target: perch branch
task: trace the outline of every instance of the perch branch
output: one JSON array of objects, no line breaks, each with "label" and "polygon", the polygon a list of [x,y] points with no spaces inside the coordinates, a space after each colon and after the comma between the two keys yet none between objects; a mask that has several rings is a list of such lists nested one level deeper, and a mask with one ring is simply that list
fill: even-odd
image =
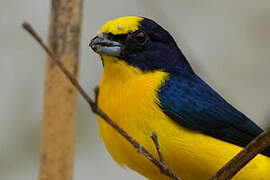
[{"label": "perch branch", "polygon": [[160,149],[158,141],[157,134],[154,132],[153,131],[151,138],[153,141],[155,145],[159,158],[160,161],[163,165],[165,169],[169,169],[169,168],[165,162],[161,152]]},{"label": "perch branch", "polygon": [[24,24],[23,22],[23,27],[39,44],[46,52],[51,58],[51,59],[63,72],[70,81],[76,88],[83,97],[86,100],[90,107],[93,112],[101,117],[117,131],[136,148],[138,152],[142,154],[150,161],[156,166],[159,168],[162,173],[175,180],[182,180],[174,174],[171,170],[160,161],[157,159],[151,154],[140,144],[134,139],[126,132],[113,121],[97,106],[96,102],[91,99],[83,89],[78,82],[67,70],[62,64],[54,55],[50,50],[44,43],[40,37],[34,30],[31,26],[30,24],[25,22]]},{"label": "perch branch", "polygon": [[262,133],[258,136],[252,141],[240,152],[234,157],[225,165],[213,176],[209,179],[212,180],[226,180],[230,179],[238,172],[251,160],[258,154],[268,147],[270,144],[270,128]]},{"label": "perch branch", "polygon": [[98,105],[97,102],[98,102],[99,88],[100,87],[96,87],[94,90],[95,96],[95,104]]}]

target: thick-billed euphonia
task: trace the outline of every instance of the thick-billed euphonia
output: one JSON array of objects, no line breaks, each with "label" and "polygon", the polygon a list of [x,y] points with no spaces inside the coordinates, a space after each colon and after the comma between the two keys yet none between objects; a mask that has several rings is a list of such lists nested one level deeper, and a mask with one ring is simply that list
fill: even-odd
[{"label": "thick-billed euphonia", "polygon": [[[172,37],[166,30],[152,20],[142,17],[122,17],[110,21],[103,25],[99,34],[89,43],[93,50],[101,56],[104,70],[99,87],[98,105],[109,117],[117,123],[148,150],[157,157],[156,148],[151,138],[153,132],[157,133],[161,151],[167,164],[171,170],[184,180],[205,180],[209,178],[253,139],[262,132],[262,129],[227,102],[214,90],[199,77],[195,73]],[[115,161],[136,171],[149,179],[168,179],[168,177],[160,173],[159,169],[151,163],[141,154],[137,153],[134,147],[109,125],[98,117],[100,134],[109,152]],[[261,154],[257,156],[233,178],[237,180],[270,180],[270,147]]]}]

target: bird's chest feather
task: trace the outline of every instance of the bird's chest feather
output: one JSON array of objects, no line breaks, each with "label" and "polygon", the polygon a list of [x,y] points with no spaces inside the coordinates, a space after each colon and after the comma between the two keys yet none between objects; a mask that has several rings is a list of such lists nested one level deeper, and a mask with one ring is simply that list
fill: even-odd
[{"label": "bird's chest feather", "polygon": [[[161,131],[156,127],[162,127],[161,123],[165,121],[167,118],[161,110],[158,104],[159,102],[157,96],[158,90],[167,77],[166,73],[160,71],[158,72],[144,73],[137,69],[132,67],[126,67],[129,66],[120,61],[104,64],[104,72],[99,87],[98,105],[108,116],[138,141],[148,148],[148,149],[153,147],[153,143],[150,137],[153,131]],[[136,157],[139,155],[134,148],[112,128],[102,120],[99,119],[100,136],[101,136],[108,150],[115,160],[122,165],[135,166],[145,161],[144,157]],[[131,159],[134,159],[133,165],[128,164]],[[144,159],[140,163],[140,158]]]},{"label": "bird's chest feather", "polygon": [[[99,91],[98,104],[102,110],[108,114],[111,118],[121,126],[131,133],[137,128],[140,128],[141,131],[145,133],[147,130],[150,123],[145,123],[150,121],[151,122],[153,118],[160,118],[160,109],[158,105],[159,101],[157,97],[158,90],[161,86],[168,74],[158,71],[160,72],[142,73],[139,69],[132,67],[121,61],[116,61],[104,65],[104,72],[99,87]],[[101,136],[105,136],[111,132],[105,131]],[[150,119],[146,121],[145,119]]]},{"label": "bird's chest feather", "polygon": [[158,96],[158,91],[164,82],[167,76],[167,73],[159,71],[155,72],[143,73],[137,68],[132,67],[121,61],[116,61],[104,65],[104,72],[99,87],[99,94],[98,103],[101,108],[116,121],[118,121],[122,124],[123,123],[132,123],[131,121],[135,119],[142,118],[142,119],[149,114],[149,116],[153,116],[149,112],[157,110],[160,111],[158,104],[159,103]]}]

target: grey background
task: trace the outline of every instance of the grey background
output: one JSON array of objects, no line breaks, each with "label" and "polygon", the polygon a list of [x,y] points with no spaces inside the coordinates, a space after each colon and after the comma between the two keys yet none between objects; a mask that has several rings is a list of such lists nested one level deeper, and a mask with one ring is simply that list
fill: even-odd
[{"label": "grey background", "polygon": [[[150,17],[158,22],[172,34],[198,74],[235,106],[264,128],[270,125],[270,79],[270,35],[270,0],[228,0],[224,1],[204,0],[172,0],[168,1],[156,0],[119,0],[109,1],[101,0],[97,1],[89,0],[84,2],[83,26],[81,48],[80,81],[82,85],[93,96],[92,89],[97,86],[102,74],[102,66],[98,56],[89,49],[88,43],[102,24],[115,17],[130,15],[140,15]],[[47,34],[50,6],[49,1],[39,0],[0,0],[0,25],[1,29],[0,38],[0,120],[0,180],[31,180],[37,179],[38,173],[39,143],[42,112],[45,64],[45,54],[31,37],[22,30],[21,23],[26,20],[32,23],[46,40]],[[79,96],[79,109],[76,144],[74,179],[84,180],[89,179],[144,179],[134,172],[120,168],[110,157],[98,135],[98,126],[96,118],[89,110],[83,99]]]}]

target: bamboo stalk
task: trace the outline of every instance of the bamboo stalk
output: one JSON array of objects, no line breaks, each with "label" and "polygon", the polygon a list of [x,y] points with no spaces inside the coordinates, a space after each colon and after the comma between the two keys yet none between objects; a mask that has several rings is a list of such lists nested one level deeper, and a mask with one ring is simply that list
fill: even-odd
[{"label": "bamboo stalk", "polygon": [[[75,137],[75,131],[77,115],[77,91],[55,64],[51,61],[49,55],[47,58],[45,87],[44,104],[42,129],[41,142],[40,162],[39,179],[42,180],[72,180],[73,172],[74,147]],[[49,33],[49,47],[58,58],[73,76],[77,78],[78,76],[79,55],[81,28],[82,6],[82,0],[52,0]]]}]

